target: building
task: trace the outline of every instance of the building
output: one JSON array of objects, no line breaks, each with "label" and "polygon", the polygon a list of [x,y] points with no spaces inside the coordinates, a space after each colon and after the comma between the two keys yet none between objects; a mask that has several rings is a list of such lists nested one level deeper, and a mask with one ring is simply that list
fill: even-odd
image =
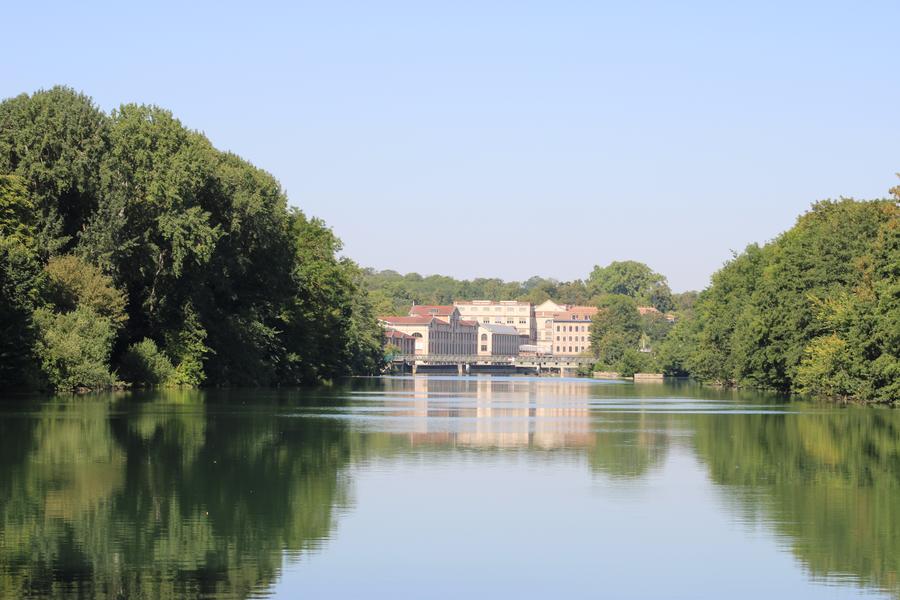
[{"label": "building", "polygon": [[473,300],[471,301],[460,301],[453,303],[463,318],[476,321],[481,324],[505,325],[514,327],[520,334],[520,344],[534,344],[537,338],[537,328],[535,318],[534,306],[530,302],[507,301]]},{"label": "building", "polygon": [[397,349],[397,353],[407,355],[415,354],[415,346],[416,338],[413,336],[395,329],[388,327],[384,333],[384,344],[385,348],[392,346]]},{"label": "building", "polygon": [[549,299],[534,308],[535,312],[536,334],[536,343],[540,352],[550,354],[553,350],[553,321],[556,316],[563,313],[572,308],[571,305],[559,304]]},{"label": "building", "polygon": [[521,337],[518,330],[514,327],[505,325],[482,323],[478,325],[478,355],[483,356],[518,356]]},{"label": "building", "polygon": [[386,327],[414,337],[414,353],[418,355],[477,355],[477,323],[460,318],[459,311],[453,306],[414,306],[408,316],[387,316],[378,318]]},{"label": "building", "polygon": [[559,314],[553,319],[553,347],[552,354],[560,356],[577,356],[590,350],[590,328],[592,317],[597,313],[598,309],[593,307],[573,306],[570,310]]}]

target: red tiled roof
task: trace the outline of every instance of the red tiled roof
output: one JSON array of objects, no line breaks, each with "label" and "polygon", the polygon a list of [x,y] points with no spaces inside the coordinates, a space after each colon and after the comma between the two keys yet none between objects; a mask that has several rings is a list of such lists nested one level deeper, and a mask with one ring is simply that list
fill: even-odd
[{"label": "red tiled roof", "polygon": [[410,315],[417,316],[433,315],[434,316],[449,316],[456,308],[452,305],[413,305],[410,310]]},{"label": "red tiled roof", "polygon": [[394,329],[387,329],[384,334],[386,338],[414,339],[414,336],[404,333]]},{"label": "red tiled roof", "polygon": [[640,314],[643,315],[654,313],[659,313],[659,310],[652,306],[639,306],[637,308]]},{"label": "red tiled roof", "polygon": [[576,321],[580,322],[589,321],[591,317],[597,313],[599,309],[592,307],[573,307],[573,310],[558,314],[554,319],[555,322],[568,321]]},{"label": "red tiled roof", "polygon": [[477,321],[460,319],[458,324],[469,326],[477,326],[478,322]]},{"label": "red tiled roof", "polygon": [[598,313],[598,307],[577,305],[570,307],[568,312],[587,313],[592,315]]},{"label": "red tiled roof", "polygon": [[379,318],[380,321],[390,324],[415,325],[427,325],[432,321],[433,317],[431,316],[384,316]]}]

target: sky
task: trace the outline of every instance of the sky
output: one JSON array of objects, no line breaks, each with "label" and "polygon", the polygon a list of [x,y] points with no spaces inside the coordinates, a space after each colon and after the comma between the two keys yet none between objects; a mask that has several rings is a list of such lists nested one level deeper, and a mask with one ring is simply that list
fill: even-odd
[{"label": "sky", "polygon": [[0,98],[63,84],[89,94],[104,111],[129,102],[155,104],[171,110],[187,127],[203,131],[218,148],[238,154],[279,178],[292,204],[326,221],[344,242],[344,252],[365,267],[520,281],[537,274],[564,280],[586,277],[594,266],[627,259],[643,261],[668,278],[673,290],[701,289],[734,251],[775,238],[817,199],[886,197],[900,168],[900,2],[693,2],[367,1],[330,0],[326,2],[16,2],[4,7]]}]

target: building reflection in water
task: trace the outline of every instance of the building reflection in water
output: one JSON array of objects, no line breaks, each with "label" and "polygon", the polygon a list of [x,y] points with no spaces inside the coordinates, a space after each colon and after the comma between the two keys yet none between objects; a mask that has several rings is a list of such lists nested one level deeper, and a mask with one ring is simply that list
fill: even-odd
[{"label": "building reflection in water", "polygon": [[394,378],[385,382],[386,404],[396,409],[395,415],[411,418],[408,431],[413,443],[505,448],[527,446],[541,448],[585,447],[593,443],[590,407],[591,385],[583,381],[475,377],[463,380],[437,377]]}]

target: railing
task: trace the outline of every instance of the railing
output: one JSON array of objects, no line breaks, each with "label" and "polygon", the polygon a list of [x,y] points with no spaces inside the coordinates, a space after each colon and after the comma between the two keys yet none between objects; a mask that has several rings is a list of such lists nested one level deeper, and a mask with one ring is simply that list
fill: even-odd
[{"label": "railing", "polygon": [[473,364],[486,364],[524,366],[540,366],[553,367],[592,364],[597,360],[586,356],[556,356],[552,355],[536,356],[507,356],[485,355],[418,355],[402,354],[393,356],[391,360],[396,363],[410,363],[444,365]]}]

